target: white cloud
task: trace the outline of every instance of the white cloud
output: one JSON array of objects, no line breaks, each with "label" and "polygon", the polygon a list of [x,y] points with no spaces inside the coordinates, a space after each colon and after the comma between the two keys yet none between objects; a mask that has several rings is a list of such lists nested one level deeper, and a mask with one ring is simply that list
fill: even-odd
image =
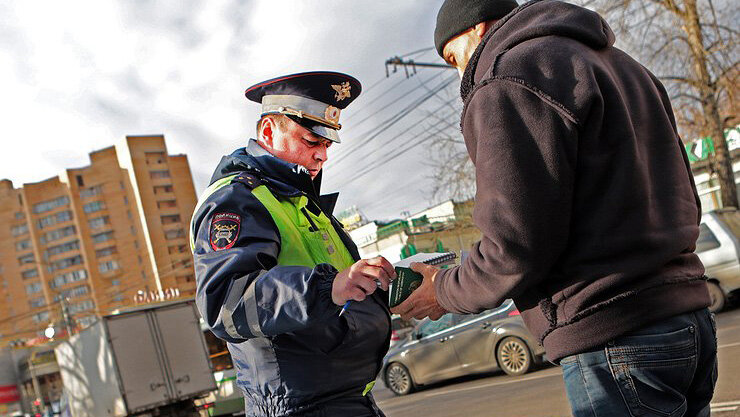
[{"label": "white cloud", "polygon": [[[264,0],[254,1],[208,0],[125,1],[121,0],[42,2],[35,0],[11,0],[0,5],[0,111],[4,117],[0,177],[12,179],[16,185],[43,180],[71,167],[88,164],[87,152],[112,144],[126,135],[165,133],[170,152],[188,154],[198,191],[203,188],[220,156],[243,144],[252,133],[259,107],[243,98],[243,90],[252,83],[286,73],[322,69],[348,72],[358,77],[367,87],[385,76],[384,59],[432,45],[433,20],[441,0],[427,1]],[[384,168],[382,177],[365,176],[363,182],[343,191],[340,208],[352,203],[369,204],[394,187],[394,177],[408,178],[409,171],[426,183],[422,156],[398,159]],[[362,138],[353,136],[372,128],[392,114],[394,107],[389,105],[387,110],[372,117],[356,129],[347,128],[339,154],[361,142]],[[358,151],[356,164],[351,159],[331,170],[327,185],[340,184],[353,174],[365,151]],[[376,110],[383,100],[366,107],[361,98],[342,115],[358,121]],[[386,217],[397,215],[400,208],[375,203],[371,215]],[[397,205],[417,205],[409,210],[421,209],[427,202],[421,198],[393,203]],[[402,91],[419,85],[414,78],[398,87]],[[373,94],[378,94],[398,80],[382,82]],[[424,58],[438,61],[433,52]]]}]

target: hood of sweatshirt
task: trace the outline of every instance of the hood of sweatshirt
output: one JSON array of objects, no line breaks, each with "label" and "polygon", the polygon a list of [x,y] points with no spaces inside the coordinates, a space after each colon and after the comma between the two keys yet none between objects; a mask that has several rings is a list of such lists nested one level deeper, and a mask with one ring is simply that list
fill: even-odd
[{"label": "hood of sweatshirt", "polygon": [[570,4],[555,0],[534,0],[520,6],[498,21],[486,34],[467,65],[461,84],[461,95],[464,101],[480,79],[485,76],[485,69],[489,68],[498,56],[522,43],[541,37],[552,36],[565,37],[575,40],[593,49],[601,49],[613,45],[615,40],[614,34],[606,22],[595,12]]}]

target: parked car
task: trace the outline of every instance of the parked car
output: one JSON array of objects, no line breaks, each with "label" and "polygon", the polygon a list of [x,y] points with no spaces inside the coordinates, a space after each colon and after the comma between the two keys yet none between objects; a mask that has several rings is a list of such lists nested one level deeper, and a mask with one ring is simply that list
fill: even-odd
[{"label": "parked car", "polygon": [[401,341],[407,338],[413,329],[416,322],[414,319],[404,320],[398,315],[393,314],[391,318],[392,324],[392,331],[391,336],[390,347],[392,347]]},{"label": "parked car", "polygon": [[740,212],[735,209],[729,209],[709,212],[702,215],[700,226],[700,231],[695,251],[705,266],[712,303],[710,310],[714,312],[720,311],[725,306],[729,296],[740,288],[740,244],[737,239],[740,232]]},{"label": "parked car", "polygon": [[425,318],[415,326],[407,339],[400,342],[390,349],[383,362],[381,373],[387,386],[397,395],[406,395],[419,386],[469,374],[493,371],[499,369],[511,375],[521,375],[529,371],[532,365],[542,360],[544,351],[532,334],[527,330],[513,302],[508,300],[497,308],[474,315],[460,315],[448,313],[435,322]]}]

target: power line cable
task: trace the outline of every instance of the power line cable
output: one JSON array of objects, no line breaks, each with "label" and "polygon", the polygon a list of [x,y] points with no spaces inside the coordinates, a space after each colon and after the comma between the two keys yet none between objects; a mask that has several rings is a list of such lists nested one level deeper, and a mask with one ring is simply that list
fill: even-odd
[{"label": "power line cable", "polygon": [[[403,130],[383,143],[382,146],[378,146],[364,155],[365,161],[368,156],[374,153],[393,142],[399,138],[406,133],[418,126],[419,125],[413,125]],[[449,102],[454,100],[454,98],[436,108],[431,112],[435,113],[439,111],[446,106]],[[423,133],[430,129],[428,128],[419,132],[414,136],[411,139],[418,137],[418,135]],[[446,128],[451,126],[453,124],[447,123]],[[341,161],[336,161],[332,166],[336,164]]]},{"label": "power line cable", "polygon": [[371,134],[360,143],[342,155],[331,164],[332,167],[344,160],[350,155],[369,143],[370,141],[384,132],[401,120],[415,109],[428,100],[433,97],[435,92],[444,88],[453,82],[458,77],[454,76],[448,78],[438,85],[433,88],[432,91],[411,103],[402,110],[380,124],[378,130],[377,130]]},{"label": "power line cable", "polygon": [[[387,103],[380,107],[375,111],[367,115],[362,119],[360,121],[353,124],[352,127],[355,128],[362,123],[368,120],[380,112],[388,109],[392,105],[400,102],[399,100],[404,97],[408,96],[425,85],[428,82],[435,78],[437,78],[443,74],[442,73],[438,73],[425,81],[420,81],[420,85],[415,87],[408,91],[403,91],[396,97],[395,97]],[[386,93],[393,91],[395,87],[406,81],[406,79],[402,79],[399,83],[395,84],[392,88],[387,91]],[[384,97],[385,93],[378,98]]]},{"label": "power line cable", "polygon": [[[373,169],[384,165],[400,156],[427,140],[434,136],[422,136],[419,140],[399,151],[391,151],[380,157],[391,156],[390,158],[382,160],[382,162],[375,164],[369,164],[353,177],[348,180],[339,187],[337,188],[342,188],[368,173]],[[409,140],[412,140],[428,132],[432,128],[430,127],[418,133]],[[436,134],[444,130],[439,128]],[[400,134],[402,134],[411,129],[410,128]]]}]

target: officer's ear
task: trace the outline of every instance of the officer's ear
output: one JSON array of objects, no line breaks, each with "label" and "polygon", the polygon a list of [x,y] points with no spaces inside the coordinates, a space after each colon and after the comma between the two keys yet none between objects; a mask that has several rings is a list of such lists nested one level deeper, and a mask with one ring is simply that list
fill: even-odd
[{"label": "officer's ear", "polygon": [[262,143],[267,149],[273,149],[273,139],[275,132],[276,124],[274,119],[268,116],[265,116],[260,120],[258,128],[258,141]]}]

